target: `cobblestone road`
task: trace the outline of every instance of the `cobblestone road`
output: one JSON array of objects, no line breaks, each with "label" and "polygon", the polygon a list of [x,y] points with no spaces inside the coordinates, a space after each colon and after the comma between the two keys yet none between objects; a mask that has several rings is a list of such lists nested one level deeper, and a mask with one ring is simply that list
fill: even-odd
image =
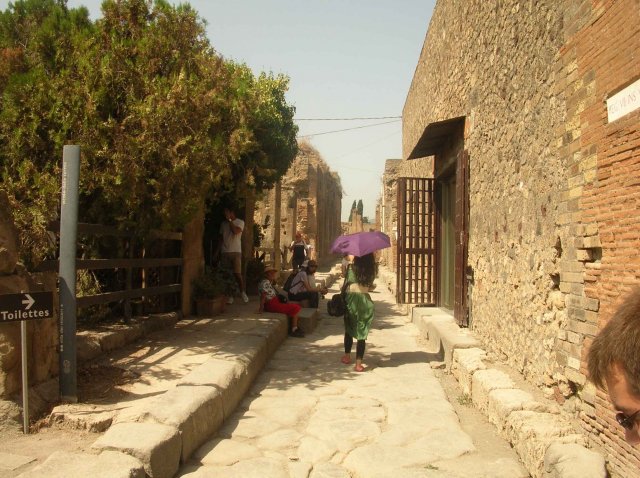
[{"label": "cobblestone road", "polygon": [[369,368],[363,373],[354,372],[353,365],[341,365],[343,328],[341,319],[324,316],[316,330],[303,339],[288,338],[266,367],[234,415],[222,427],[216,437],[201,447],[179,473],[180,477],[267,477],[271,478],[290,477],[334,478],[349,477],[456,477],[517,478],[529,476],[518,462],[516,454],[491,432],[467,433],[429,363],[435,357],[425,349],[415,327],[397,309],[389,292],[383,290],[372,293],[376,306],[376,317],[367,344],[365,363]]}]

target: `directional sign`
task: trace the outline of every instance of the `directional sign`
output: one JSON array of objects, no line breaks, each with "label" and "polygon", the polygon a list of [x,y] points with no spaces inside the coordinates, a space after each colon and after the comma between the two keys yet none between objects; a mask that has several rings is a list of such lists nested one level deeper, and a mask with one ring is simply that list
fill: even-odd
[{"label": "directional sign", "polygon": [[8,322],[28,320],[46,319],[53,317],[53,292],[24,292],[26,293],[0,295],[0,322]]}]

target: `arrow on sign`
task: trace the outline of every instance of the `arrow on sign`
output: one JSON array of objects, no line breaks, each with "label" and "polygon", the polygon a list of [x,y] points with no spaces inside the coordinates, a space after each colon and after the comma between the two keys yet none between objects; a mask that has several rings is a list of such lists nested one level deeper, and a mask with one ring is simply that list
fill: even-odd
[{"label": "arrow on sign", "polygon": [[28,294],[24,294],[26,298],[25,300],[22,300],[22,304],[26,306],[25,309],[25,310],[29,310],[33,305],[35,302],[35,301],[32,296]]}]

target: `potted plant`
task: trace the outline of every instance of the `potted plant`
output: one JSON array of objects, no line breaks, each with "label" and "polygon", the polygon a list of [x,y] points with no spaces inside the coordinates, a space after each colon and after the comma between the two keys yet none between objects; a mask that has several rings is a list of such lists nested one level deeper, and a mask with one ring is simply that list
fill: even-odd
[{"label": "potted plant", "polygon": [[211,268],[207,267],[203,273],[193,282],[194,293],[197,315],[202,316],[210,316],[217,315],[223,312],[226,302],[228,296],[234,295],[237,285],[232,273],[220,268]]}]

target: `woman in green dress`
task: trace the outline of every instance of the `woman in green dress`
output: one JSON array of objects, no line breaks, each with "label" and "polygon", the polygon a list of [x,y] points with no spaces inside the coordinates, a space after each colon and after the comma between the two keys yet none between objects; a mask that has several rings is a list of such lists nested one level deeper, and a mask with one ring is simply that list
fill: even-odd
[{"label": "woman in green dress", "polygon": [[352,265],[347,266],[346,281],[347,281],[345,298],[346,308],[344,319],[345,328],[344,345],[345,354],[340,361],[345,364],[351,364],[351,350],[354,338],[357,340],[356,351],[356,360],[355,371],[362,372],[366,369],[362,363],[367,338],[374,315],[374,304],[368,292],[373,289],[377,271],[377,266],[373,253],[360,257],[355,257]]}]

